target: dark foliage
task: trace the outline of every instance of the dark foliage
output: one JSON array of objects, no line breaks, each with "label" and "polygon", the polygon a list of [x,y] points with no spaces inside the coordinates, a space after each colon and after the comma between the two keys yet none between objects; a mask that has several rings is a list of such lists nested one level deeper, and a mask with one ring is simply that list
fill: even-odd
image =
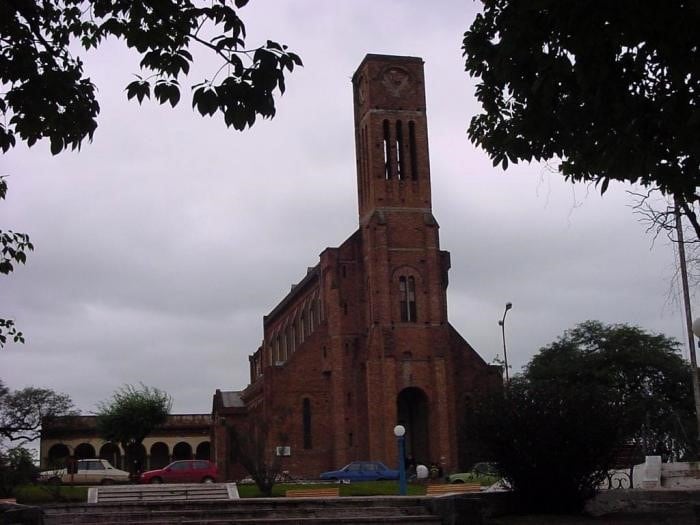
[{"label": "dark foliage", "polygon": [[700,225],[692,208],[700,199],[696,189],[700,184],[700,45],[700,6],[696,1],[668,0],[591,0],[564,2],[557,0],[483,0],[484,8],[463,37],[466,70],[480,81],[475,92],[484,112],[472,118],[468,133],[470,140],[486,150],[495,164],[506,168],[509,162],[561,159],[561,172],[568,181],[595,181],[604,193],[611,180],[634,182],[657,188],[676,199],[700,238]]},{"label": "dark foliage", "polygon": [[635,326],[623,325],[605,325],[596,321],[587,321],[568,331],[555,342],[541,349],[527,367],[526,376],[533,382],[547,381],[554,376],[601,385],[611,392],[611,396],[624,407],[626,420],[630,426],[626,431],[626,440],[635,444],[647,455],[662,450],[666,456],[681,460],[696,456],[697,434],[690,365],[680,356],[680,346],[677,341],[662,334],[650,334]]},{"label": "dark foliage", "polygon": [[69,396],[65,394],[60,394],[48,389],[29,387],[14,391],[10,391],[0,382],[0,439],[21,443],[29,442],[39,438],[43,419],[58,416],[73,415],[77,413]]},{"label": "dark foliage", "polygon": [[38,473],[38,469],[34,464],[31,452],[23,447],[15,447],[3,452],[0,450],[0,497],[13,497],[15,487],[35,481]]},{"label": "dark foliage", "polygon": [[106,441],[119,443],[126,452],[126,460],[128,465],[132,466],[132,461],[138,458],[138,451],[143,440],[157,427],[163,425],[166,421],[172,405],[172,400],[168,394],[158,389],[141,385],[139,389],[131,385],[125,385],[114,393],[112,399],[99,405],[97,415],[97,426],[98,432]]},{"label": "dark foliage", "polygon": [[502,393],[493,395],[478,404],[473,416],[476,433],[487,444],[492,458],[497,461],[504,477],[515,489],[524,509],[537,511],[562,512],[580,509],[585,499],[593,495],[594,491],[614,462],[615,451],[624,441],[623,410],[609,398],[610,392],[601,386],[556,379],[535,384],[522,377],[514,377]]},{"label": "dark foliage", "polygon": [[539,351],[527,367],[525,373],[514,378],[502,392],[489,395],[478,401],[470,417],[477,436],[487,444],[491,458],[499,463],[504,476],[516,490],[525,509],[552,512],[579,510],[616,463],[616,457],[625,444],[634,443],[654,454],[660,446],[677,457],[692,454],[695,444],[692,392],[689,367],[678,354],[678,343],[664,336],[649,334],[638,328],[625,325],[607,326],[590,320],[567,332],[555,342]]}]

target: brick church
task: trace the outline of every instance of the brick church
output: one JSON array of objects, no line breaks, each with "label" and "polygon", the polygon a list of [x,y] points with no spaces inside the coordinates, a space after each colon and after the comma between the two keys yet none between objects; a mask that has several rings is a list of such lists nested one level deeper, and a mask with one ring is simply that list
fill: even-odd
[{"label": "brick church", "polygon": [[353,460],[380,460],[393,467],[397,464],[397,447],[392,428],[398,423],[405,425],[407,454],[423,463],[440,462],[445,470],[455,470],[474,458],[466,448],[468,430],[462,423],[467,404],[475,392],[501,384],[500,368],[488,365],[448,322],[446,298],[450,254],[440,249],[438,223],[432,212],[423,62],[421,58],[367,54],[352,78],[357,172],[358,229],[339,246],[323,249],[318,262],[263,319],[264,342],[250,357],[250,384],[242,391],[216,391],[213,402],[212,454],[225,477],[236,478],[243,472],[231,453],[231,428],[265,423],[268,447],[279,455],[285,470],[298,477],[317,477],[320,472],[341,467]]}]

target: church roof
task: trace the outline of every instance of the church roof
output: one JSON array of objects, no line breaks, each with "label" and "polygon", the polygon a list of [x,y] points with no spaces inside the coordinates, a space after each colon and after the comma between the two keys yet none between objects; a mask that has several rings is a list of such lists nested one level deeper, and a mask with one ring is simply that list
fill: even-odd
[{"label": "church roof", "polygon": [[245,407],[245,405],[241,398],[241,391],[221,391],[221,398],[223,407],[228,408],[241,408]]}]

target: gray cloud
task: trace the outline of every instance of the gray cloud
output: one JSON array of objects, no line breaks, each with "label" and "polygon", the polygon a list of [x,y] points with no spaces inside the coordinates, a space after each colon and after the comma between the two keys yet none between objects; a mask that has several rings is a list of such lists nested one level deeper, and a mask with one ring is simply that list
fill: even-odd
[{"label": "gray cloud", "polygon": [[[0,353],[0,376],[12,387],[45,386],[69,393],[83,411],[89,412],[123,383],[144,383],[166,389],[174,396],[176,412],[208,411],[215,388],[242,388],[248,383],[248,354],[256,350],[262,337],[262,319],[304,274],[325,247],[338,245],[357,228],[351,83],[350,77],[366,53],[416,55],[425,58],[434,213],[441,225],[441,246],[453,253],[448,305],[452,322],[488,362],[502,350],[499,320],[506,300],[515,303],[506,323],[510,357],[516,371],[540,348],[579,321],[594,318],[607,322],[630,322],[683,339],[680,314],[666,302],[674,255],[662,241],[651,250],[651,240],[631,212],[624,186],[612,186],[603,199],[592,189],[569,185],[542,165],[516,166],[505,173],[466,140],[469,117],[479,109],[473,97],[473,81],[464,74],[459,41],[479,5],[454,1],[419,3],[380,0],[281,2],[253,2],[240,13],[248,25],[250,41],[271,37],[287,44],[304,58],[305,67],[289,76],[287,93],[278,100],[278,115],[242,134],[225,128],[224,123],[195,115],[186,99],[174,110],[147,103],[142,107],[127,101],[123,89],[137,69],[137,59],[115,41],[87,57],[86,68],[100,90],[100,127],[92,144],[86,144],[81,152],[51,157],[44,143],[27,150],[23,145],[3,157],[3,173],[11,173],[8,200],[0,206],[1,227],[29,232],[37,247],[26,266],[0,281],[0,313],[14,317],[29,337],[26,346],[11,346]],[[219,66],[200,54],[192,84]]]}]

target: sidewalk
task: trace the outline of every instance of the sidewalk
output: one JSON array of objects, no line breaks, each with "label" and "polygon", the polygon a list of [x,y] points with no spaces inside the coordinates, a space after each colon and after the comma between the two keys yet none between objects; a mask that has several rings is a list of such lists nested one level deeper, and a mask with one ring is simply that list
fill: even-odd
[{"label": "sidewalk", "polygon": [[541,515],[507,516],[487,520],[485,525],[696,525],[700,523],[690,511],[686,512],[655,514],[650,513],[640,514],[629,514],[598,517],[562,515]]}]

